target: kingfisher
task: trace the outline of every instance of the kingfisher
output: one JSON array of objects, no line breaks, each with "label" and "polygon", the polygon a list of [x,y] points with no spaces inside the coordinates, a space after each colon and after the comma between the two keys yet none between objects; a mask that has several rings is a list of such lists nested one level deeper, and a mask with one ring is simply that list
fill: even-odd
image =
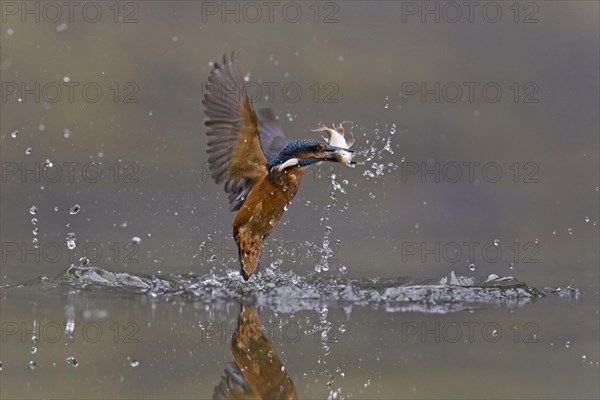
[{"label": "kingfisher", "polygon": [[227,364],[220,383],[216,386],[213,395],[213,400],[230,399],[266,399],[297,400],[298,398],[294,383],[284,367],[273,344],[265,333],[256,308],[245,305],[241,305],[237,326],[232,335],[231,350],[234,361]]},{"label": "kingfisher", "polygon": [[238,53],[233,52],[229,58],[225,54],[221,64],[214,62],[204,87],[203,102],[206,129],[208,162],[213,180],[218,184],[224,183],[224,189],[228,196],[230,210],[236,212],[232,226],[234,239],[237,245],[242,277],[246,280],[256,271],[261,255],[263,241],[272,233],[290,202],[297,193],[304,170],[312,165],[327,161],[345,163],[351,163],[353,151],[336,140],[337,146],[310,139],[287,140],[271,108],[254,108],[245,91],[245,83],[240,73]]}]

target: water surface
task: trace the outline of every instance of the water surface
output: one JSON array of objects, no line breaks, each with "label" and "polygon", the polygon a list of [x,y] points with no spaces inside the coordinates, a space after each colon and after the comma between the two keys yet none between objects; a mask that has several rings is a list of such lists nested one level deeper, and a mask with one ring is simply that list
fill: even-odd
[{"label": "water surface", "polygon": [[[548,398],[583,397],[596,393],[592,377],[598,373],[597,344],[587,331],[598,321],[598,314],[591,312],[586,324],[572,323],[593,307],[599,296],[582,294],[577,288],[534,288],[511,276],[464,277],[454,273],[435,279],[357,279],[346,276],[298,275],[269,268],[245,283],[235,270],[222,274],[153,276],[115,272],[89,265],[69,267],[54,277],[41,277],[16,286],[2,288],[3,341],[2,362],[2,397],[82,397],[94,392],[105,398],[123,397],[180,398],[234,398],[242,393],[250,398],[277,394],[282,398],[457,398],[467,391],[474,397],[515,398],[537,394]],[[573,324],[565,336],[563,324]]]}]

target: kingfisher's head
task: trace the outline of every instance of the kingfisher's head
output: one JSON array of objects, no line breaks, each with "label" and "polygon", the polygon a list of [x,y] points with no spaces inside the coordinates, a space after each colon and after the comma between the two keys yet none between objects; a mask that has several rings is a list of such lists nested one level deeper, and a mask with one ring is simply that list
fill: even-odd
[{"label": "kingfisher's head", "polygon": [[303,139],[299,140],[294,140],[287,144],[275,158],[269,164],[267,169],[271,172],[280,172],[288,168],[299,167],[307,167],[322,161],[337,161],[336,152],[343,150],[351,152],[350,150],[345,149],[329,145],[315,140]]}]

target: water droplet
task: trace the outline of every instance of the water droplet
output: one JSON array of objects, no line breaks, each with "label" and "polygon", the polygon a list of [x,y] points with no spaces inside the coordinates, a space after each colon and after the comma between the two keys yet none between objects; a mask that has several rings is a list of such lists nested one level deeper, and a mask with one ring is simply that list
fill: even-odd
[{"label": "water droplet", "polygon": [[500,240],[498,239],[494,239],[493,243],[494,245],[494,246],[498,247],[500,243]]},{"label": "water droplet", "polygon": [[137,360],[130,357],[127,357],[127,361],[130,367],[135,368],[139,366],[140,364],[141,363]]},{"label": "water droplet", "polygon": [[35,335],[33,335],[31,339],[32,343],[36,344],[39,343],[39,338]]},{"label": "water droplet", "polygon": [[32,153],[32,149],[33,148],[29,147],[25,150],[25,153],[26,155],[30,155]]},{"label": "water droplet", "polygon": [[77,368],[79,364],[78,360],[75,357],[71,356],[66,358],[66,363],[71,366]]},{"label": "water droplet", "polygon": [[39,231],[39,229],[40,228],[36,227],[32,230],[33,235],[38,235]]},{"label": "water droplet", "polygon": [[131,238],[130,241],[136,244],[142,243],[141,242],[141,238],[137,236],[135,236]]},{"label": "water droplet", "polygon": [[36,354],[38,349],[37,348],[36,346],[32,346],[30,349],[30,353],[32,354]]},{"label": "water droplet", "polygon": [[73,215],[77,214],[80,210],[80,206],[77,204],[76,204],[69,209],[69,214]]},{"label": "water droplet", "polygon": [[[65,334],[67,338],[71,341],[73,340],[73,335],[75,327],[75,323],[74,319],[70,318],[69,318],[66,323],[65,326]],[[69,343],[65,344],[68,345],[68,344]]]},{"label": "water droplet", "polygon": [[587,224],[588,223],[590,222],[590,218],[587,216],[585,216],[584,220]]},{"label": "water droplet", "polygon": [[66,127],[63,131],[63,135],[65,139],[66,139],[70,138],[71,134],[71,131],[68,129]]},{"label": "water droplet", "polygon": [[572,235],[573,233],[573,232],[572,228],[568,228],[568,230],[567,230],[569,235]]},{"label": "water droplet", "polygon": [[469,265],[469,269],[472,271],[475,271],[476,267],[474,263],[470,263]]},{"label": "water droplet", "polygon": [[58,206],[56,206],[52,209],[56,212],[59,210]]},{"label": "water droplet", "polygon": [[498,335],[498,330],[495,329],[492,331],[492,335],[493,337],[497,337]]},{"label": "water droplet", "polygon": [[45,162],[45,168],[51,168],[53,167],[53,163],[50,159],[46,159]]},{"label": "water droplet", "polygon": [[68,232],[70,233],[67,233],[65,240],[67,247],[70,250],[72,250],[77,246],[76,241],[76,237],[74,233],[72,232]]},{"label": "water droplet", "polygon": [[35,237],[32,239],[33,247],[37,249],[38,248],[40,247],[39,239]]},{"label": "water droplet", "polygon": [[38,210],[38,208],[34,205],[32,206],[31,206],[29,210],[30,214],[34,215],[37,214]]},{"label": "water droplet", "polygon": [[28,367],[30,370],[34,370],[36,368],[37,364],[36,365],[35,361],[29,361],[28,363]]},{"label": "water droplet", "polygon": [[320,315],[322,320],[325,320],[327,318],[328,314],[328,308],[326,307],[324,307],[321,311]]},{"label": "water droplet", "polygon": [[584,361],[588,358],[587,357],[586,355],[582,355],[581,359],[583,360],[581,361]]},{"label": "water droplet", "polygon": [[83,266],[87,265],[89,263],[89,259],[88,258],[84,256],[83,258],[82,256],[79,260],[80,265]]},{"label": "water droplet", "polygon": [[12,138],[16,138],[19,132],[20,131],[16,130],[12,132],[11,135]]},{"label": "water droplet", "polygon": [[31,219],[32,226],[33,224],[34,226],[38,224],[38,222],[37,217],[36,219],[35,217]]},{"label": "water droplet", "polygon": [[44,124],[39,124],[38,128],[40,131],[44,131],[46,127],[45,126]]},{"label": "water droplet", "polygon": [[515,263],[511,262],[510,264],[509,262],[509,267],[511,270],[514,269],[515,265]]},{"label": "water droplet", "polygon": [[570,341],[566,341],[565,346],[566,348],[570,348],[571,342]]}]

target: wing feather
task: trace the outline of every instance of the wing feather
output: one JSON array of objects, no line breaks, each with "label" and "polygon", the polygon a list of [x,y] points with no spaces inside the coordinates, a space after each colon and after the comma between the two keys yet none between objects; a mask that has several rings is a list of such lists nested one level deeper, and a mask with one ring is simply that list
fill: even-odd
[{"label": "wing feather", "polygon": [[266,166],[273,156],[281,150],[287,142],[272,110],[268,108],[262,108],[255,112],[249,99],[244,94],[244,82],[239,71],[239,60],[236,53],[232,53],[229,59],[224,54],[222,64],[214,63],[206,84],[203,99],[206,133],[208,137],[207,146],[208,162],[211,168],[211,175],[217,184],[224,183],[225,192],[229,194],[230,209],[234,211],[239,209],[253,186],[257,181],[267,174]]}]

